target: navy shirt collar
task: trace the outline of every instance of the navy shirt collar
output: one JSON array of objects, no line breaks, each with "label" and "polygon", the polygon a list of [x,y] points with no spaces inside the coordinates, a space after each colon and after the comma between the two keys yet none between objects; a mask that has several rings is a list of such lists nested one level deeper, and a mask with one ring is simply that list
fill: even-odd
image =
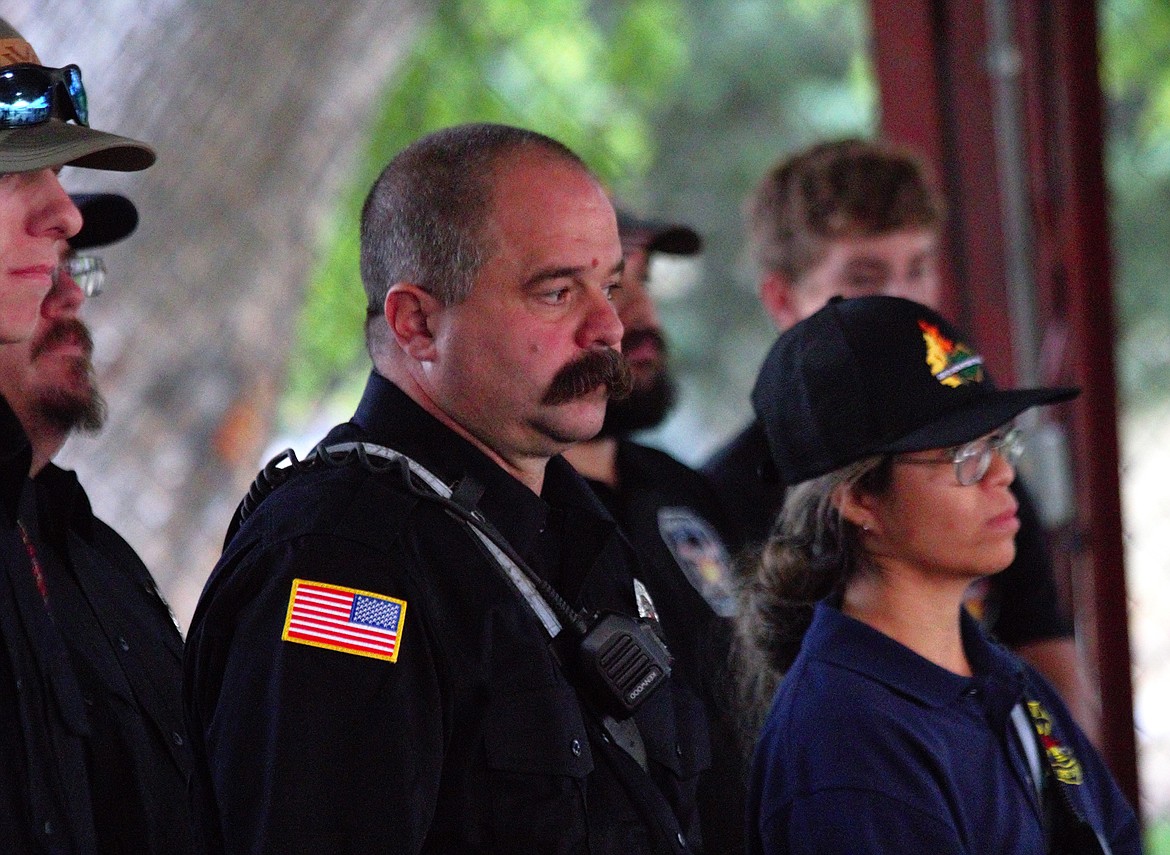
[{"label": "navy shirt collar", "polygon": [[961,626],[964,648],[973,671],[974,677],[961,676],[933,663],[875,629],[843,613],[833,605],[823,602],[817,604],[812,623],[804,638],[804,648],[815,651],[814,657],[861,674],[927,706],[944,708],[972,691],[1000,696],[1009,709],[1023,693],[1023,666],[1010,654],[987,639],[977,622],[964,609],[961,615]]}]

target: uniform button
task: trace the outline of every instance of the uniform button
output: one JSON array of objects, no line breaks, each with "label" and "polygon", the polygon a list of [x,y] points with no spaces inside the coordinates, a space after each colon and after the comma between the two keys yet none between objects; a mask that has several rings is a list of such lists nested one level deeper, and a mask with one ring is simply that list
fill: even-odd
[{"label": "uniform button", "polygon": [[123,638],[125,637],[119,636],[118,641],[120,646],[123,651],[129,651],[130,647],[129,643]]},{"label": "uniform button", "polygon": [[177,732],[172,732],[172,740],[176,746],[182,746],[184,743],[184,739],[182,735]]},{"label": "uniform button", "polygon": [[681,831],[677,833],[677,839],[680,847],[686,848],[686,839]]},{"label": "uniform button", "polygon": [[571,750],[574,757],[579,757],[581,753],[581,747],[580,743],[578,739],[573,739],[571,743]]},{"label": "uniform button", "polygon": [[83,702],[88,706],[93,706],[95,702],[92,694],[83,694]]},{"label": "uniform button", "polygon": [[17,678],[15,681],[15,687],[18,692],[22,691],[23,687],[23,682],[21,678]]},{"label": "uniform button", "polygon": [[44,824],[44,833],[47,835],[52,835],[54,830],[53,825],[51,821],[47,820]]},{"label": "uniform button", "polygon": [[683,749],[681,743],[676,743],[675,750],[676,756],[681,757],[683,756]]},{"label": "uniform button", "polygon": [[979,689],[973,686],[966,689],[965,694],[969,697],[977,697],[979,694]]}]

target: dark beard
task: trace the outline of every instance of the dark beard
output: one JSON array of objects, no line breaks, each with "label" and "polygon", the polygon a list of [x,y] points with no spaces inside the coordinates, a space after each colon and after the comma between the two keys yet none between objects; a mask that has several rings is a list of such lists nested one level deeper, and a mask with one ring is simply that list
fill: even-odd
[{"label": "dark beard", "polygon": [[607,387],[611,401],[629,396],[632,386],[632,378],[627,364],[621,353],[610,348],[602,350],[591,351],[580,359],[565,366],[554,377],[542,401],[546,405],[556,405],[570,402],[586,395],[602,386]]},{"label": "dark beard", "polygon": [[616,401],[612,400],[608,403],[603,424],[598,436],[603,437],[611,436],[622,437],[634,432],[659,425],[674,406],[676,398],[676,385],[664,368],[655,375],[650,385],[645,388],[635,388],[627,398]]},{"label": "dark beard", "polygon": [[[97,389],[92,364],[87,356],[74,359],[70,362],[71,383],[67,386],[37,390],[35,404],[39,417],[63,432],[79,431],[89,433],[97,432],[104,425],[107,411],[106,403]],[[59,343],[76,338],[82,340],[86,354],[92,352],[92,339],[87,326],[75,319],[57,321],[31,349],[29,358],[33,363],[47,350]]]},{"label": "dark beard", "polygon": [[77,431],[85,433],[97,433],[104,425],[107,413],[106,401],[91,383],[88,392],[83,394],[59,389],[49,390],[39,396],[37,402],[39,413],[44,420],[66,433]]}]

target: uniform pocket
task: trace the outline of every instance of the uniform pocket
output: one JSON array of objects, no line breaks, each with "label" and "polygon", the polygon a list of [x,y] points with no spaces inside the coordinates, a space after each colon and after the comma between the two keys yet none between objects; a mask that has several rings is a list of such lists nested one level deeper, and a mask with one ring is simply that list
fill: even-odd
[{"label": "uniform pocket", "polygon": [[593,770],[593,760],[576,694],[570,687],[553,687],[536,690],[524,690],[496,697],[490,703],[485,715],[484,726],[485,749],[489,768],[500,771],[584,778]]},{"label": "uniform pocket", "polygon": [[636,716],[643,735],[648,757],[671,772],[680,781],[692,780],[711,766],[711,748],[707,717],[703,704],[696,694],[680,682],[672,682],[672,692],[659,692]]},{"label": "uniform pocket", "polygon": [[553,687],[536,690],[523,690],[494,697],[485,712],[483,733],[489,780],[487,792],[489,814],[485,818],[497,845],[516,853],[565,853],[586,851],[588,833],[586,817],[586,779],[595,767],[576,695],[569,687]]}]

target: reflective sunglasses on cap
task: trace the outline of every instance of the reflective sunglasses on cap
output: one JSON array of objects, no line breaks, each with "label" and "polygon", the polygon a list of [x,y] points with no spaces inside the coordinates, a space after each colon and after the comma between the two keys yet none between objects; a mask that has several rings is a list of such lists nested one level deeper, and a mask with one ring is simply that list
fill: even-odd
[{"label": "reflective sunglasses on cap", "polygon": [[902,456],[895,458],[897,462],[910,464],[929,465],[953,463],[957,481],[962,486],[972,486],[979,483],[987,473],[991,466],[993,454],[999,453],[1009,465],[1014,467],[1024,450],[1021,431],[1014,427],[1007,427],[988,435],[949,450],[951,455],[949,459],[927,459]]},{"label": "reflective sunglasses on cap", "polygon": [[88,126],[88,112],[87,99],[79,67],[73,64],[60,68],[49,68],[28,62],[0,67],[0,129],[14,129],[44,123],[54,116],[66,121],[73,119],[80,125]]},{"label": "reflective sunglasses on cap", "polygon": [[52,282],[55,287],[61,276],[66,275],[73,281],[87,298],[100,294],[103,290],[106,274],[106,270],[103,259],[97,256],[87,255],[75,255],[62,260],[52,272]]}]

